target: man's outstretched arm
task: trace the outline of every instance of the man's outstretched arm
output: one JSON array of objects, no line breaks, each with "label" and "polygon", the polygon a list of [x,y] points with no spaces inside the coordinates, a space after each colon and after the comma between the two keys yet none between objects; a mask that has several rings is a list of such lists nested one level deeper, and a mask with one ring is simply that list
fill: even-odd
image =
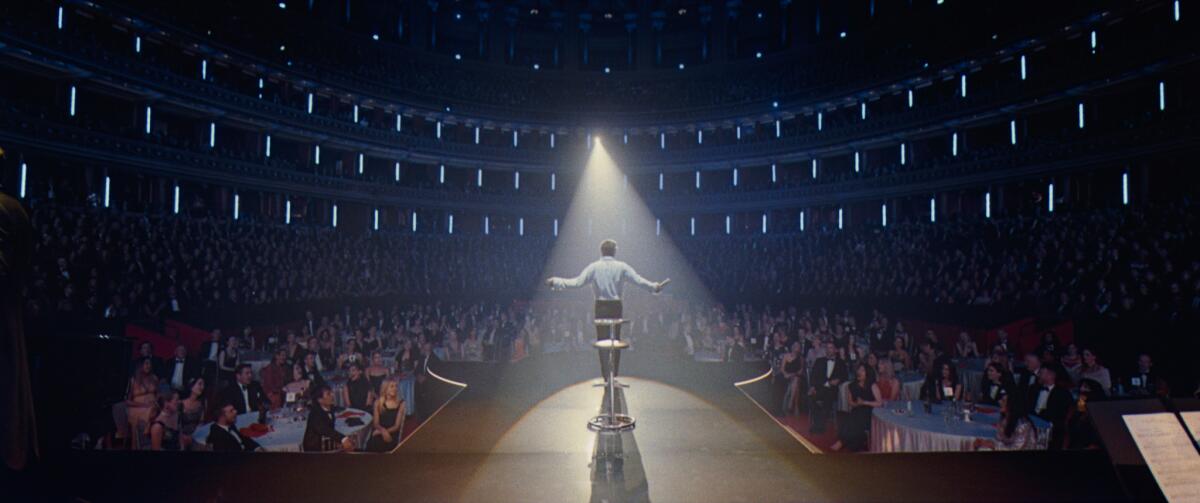
[{"label": "man's outstretched arm", "polygon": [[547,285],[554,289],[578,288],[590,282],[593,272],[593,265],[588,265],[578,276],[571,278],[550,277],[546,281]]},{"label": "man's outstretched arm", "polygon": [[631,266],[625,263],[624,275],[630,279],[634,283],[655,293],[659,293],[670,281],[669,278],[660,282],[651,282],[643,277]]}]

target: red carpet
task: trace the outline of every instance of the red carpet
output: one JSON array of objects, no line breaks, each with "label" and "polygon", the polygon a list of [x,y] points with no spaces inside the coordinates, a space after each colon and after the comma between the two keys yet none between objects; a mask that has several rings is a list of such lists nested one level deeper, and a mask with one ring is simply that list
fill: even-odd
[{"label": "red carpet", "polygon": [[817,447],[824,453],[842,453],[851,451],[832,451],[831,446],[837,441],[837,429],[835,421],[828,421],[824,434],[815,434],[809,432],[810,422],[808,413],[802,413],[797,416],[775,417],[781,422],[796,433],[800,435]]}]

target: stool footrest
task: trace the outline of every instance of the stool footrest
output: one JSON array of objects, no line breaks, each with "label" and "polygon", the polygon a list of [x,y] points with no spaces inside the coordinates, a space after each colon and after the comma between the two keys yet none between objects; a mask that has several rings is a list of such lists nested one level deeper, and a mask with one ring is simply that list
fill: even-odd
[{"label": "stool footrest", "polygon": [[588,428],[594,431],[624,431],[634,428],[636,421],[632,416],[621,414],[603,414],[594,417],[588,421]]}]

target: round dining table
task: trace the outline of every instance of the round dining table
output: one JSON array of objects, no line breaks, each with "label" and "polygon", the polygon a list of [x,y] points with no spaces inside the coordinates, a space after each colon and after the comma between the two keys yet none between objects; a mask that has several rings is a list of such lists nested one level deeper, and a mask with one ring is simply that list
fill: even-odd
[{"label": "round dining table", "polygon": [[[268,413],[268,431],[258,436],[247,430],[258,421],[259,414],[255,412],[241,414],[237,417],[236,426],[244,431],[243,435],[251,438],[261,446],[263,450],[270,452],[300,452],[307,423],[308,410],[299,412],[285,408]],[[343,409],[337,413],[334,427],[339,433],[351,437],[360,450],[366,445],[366,439],[371,431],[369,427],[373,419],[370,413],[355,409]],[[194,446],[201,450],[208,450],[207,439],[211,428],[216,426],[209,422],[198,426],[193,435]]]},{"label": "round dining table", "polygon": [[[923,401],[888,401],[882,407],[873,408],[870,435],[869,450],[876,453],[907,452],[974,451],[977,440],[994,440],[996,436],[996,425],[1001,417],[995,408],[979,406],[969,422],[964,420],[961,414],[952,415],[953,405],[949,403],[933,404],[930,412],[925,412]],[[1051,424],[1031,415],[1031,420],[1037,431],[1037,449],[1044,450],[1048,446]],[[909,404],[913,409],[909,413]]]}]

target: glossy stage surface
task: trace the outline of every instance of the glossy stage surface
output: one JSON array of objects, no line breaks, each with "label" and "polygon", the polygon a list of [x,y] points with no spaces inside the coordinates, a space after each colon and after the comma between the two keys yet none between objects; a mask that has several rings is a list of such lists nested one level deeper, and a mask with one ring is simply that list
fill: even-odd
[{"label": "glossy stage surface", "polygon": [[618,409],[637,418],[635,429],[619,433],[590,432],[586,421],[603,410],[605,388],[593,386],[599,367],[595,353],[547,355],[514,363],[496,364],[443,363],[433,369],[448,378],[469,384],[459,393],[433,393],[441,403],[419,403],[426,411],[442,408],[392,454],[249,454],[50,451],[23,488],[47,494],[54,500],[79,498],[89,501],[405,501],[569,502],[678,501],[966,501],[1097,500],[1122,498],[1104,453],[1001,453],[854,455],[814,455],[757,404],[773,403],[769,382],[761,381],[738,389],[733,383],[761,375],[766,368],[753,364],[701,364],[634,350],[622,358],[622,379],[631,386],[618,392]]}]

